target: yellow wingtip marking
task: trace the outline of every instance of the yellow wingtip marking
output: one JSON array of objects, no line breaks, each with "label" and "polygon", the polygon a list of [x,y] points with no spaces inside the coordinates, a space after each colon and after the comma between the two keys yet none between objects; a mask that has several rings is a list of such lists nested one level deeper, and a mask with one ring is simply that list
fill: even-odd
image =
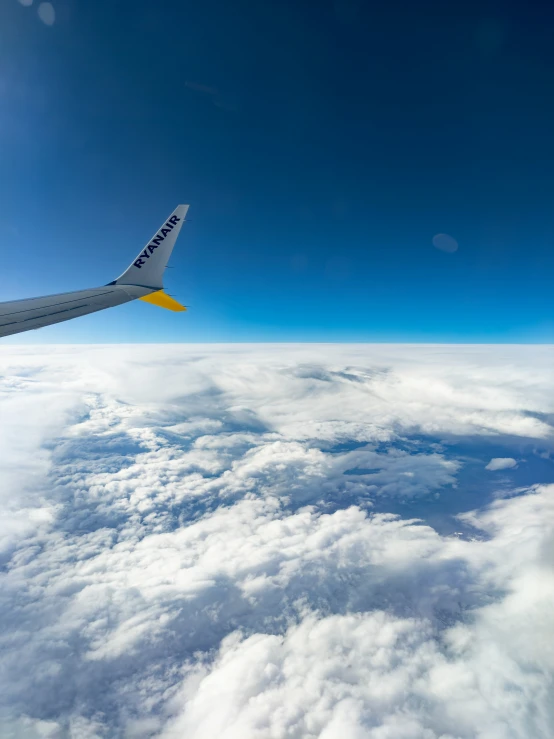
[{"label": "yellow wingtip marking", "polygon": [[182,305],[164,292],[165,291],[161,290],[139,298],[139,300],[173,311],[178,312],[186,311],[186,307]]}]

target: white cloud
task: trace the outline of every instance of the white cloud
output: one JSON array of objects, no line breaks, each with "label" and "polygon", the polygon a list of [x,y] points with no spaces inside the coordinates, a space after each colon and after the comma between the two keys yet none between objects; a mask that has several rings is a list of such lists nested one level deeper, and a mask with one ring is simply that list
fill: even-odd
[{"label": "white cloud", "polygon": [[492,471],[502,470],[507,469],[513,468],[517,466],[517,461],[512,458],[492,458],[488,464],[486,465],[485,469]]},{"label": "white cloud", "polygon": [[[554,485],[521,498],[502,502],[472,519],[495,537],[488,541],[460,542],[444,539],[428,543],[398,564],[408,577],[422,566],[430,580],[421,592],[410,599],[411,618],[395,614],[402,599],[393,590],[388,610],[371,609],[355,613],[325,616],[309,611],[282,635],[258,634],[246,637],[236,633],[224,640],[214,663],[192,669],[172,707],[182,714],[167,726],[163,737],[244,736],[359,737],[548,737],[554,722],[554,707],[549,699],[554,665],[553,630],[549,614],[554,598],[554,572],[536,559],[554,520]],[[429,594],[439,595],[438,580],[447,573],[441,589],[455,601],[463,578],[469,576],[469,590],[478,588],[481,604],[457,615],[459,622],[441,631],[424,612]],[[401,539],[389,530],[386,535],[392,551],[402,551]],[[487,604],[487,584],[507,593]],[[455,575],[448,565],[460,558],[467,568]],[[527,534],[521,523],[514,527],[516,517],[533,527]],[[386,580],[390,587],[394,579],[390,571]],[[434,613],[442,610],[434,603]]]},{"label": "white cloud", "polygon": [[[0,350],[0,476],[3,554],[0,649],[2,724],[19,736],[202,737],[418,737],[547,738],[554,726],[550,696],[554,664],[551,612],[554,601],[554,486],[533,485],[533,458],[549,465],[552,448],[552,348],[345,347],[156,347],[156,361],[148,347],[7,348]],[[528,484],[518,482],[499,499],[483,469],[492,451],[527,458]],[[459,536],[449,536],[414,518],[423,515],[433,522],[443,509],[467,511],[466,487],[476,484],[483,507],[458,519]]]}]

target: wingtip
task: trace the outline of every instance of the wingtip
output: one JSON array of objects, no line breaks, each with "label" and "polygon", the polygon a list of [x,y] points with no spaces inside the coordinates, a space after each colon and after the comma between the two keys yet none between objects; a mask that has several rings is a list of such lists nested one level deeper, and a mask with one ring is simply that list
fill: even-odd
[{"label": "wingtip", "polygon": [[184,306],[162,290],[160,290],[139,298],[140,300],[174,312],[183,312],[187,310],[186,306]]}]

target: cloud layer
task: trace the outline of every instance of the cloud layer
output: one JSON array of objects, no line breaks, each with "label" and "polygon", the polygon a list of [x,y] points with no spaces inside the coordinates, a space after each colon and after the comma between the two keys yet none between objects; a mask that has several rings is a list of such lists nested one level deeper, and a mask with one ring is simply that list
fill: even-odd
[{"label": "cloud layer", "polygon": [[[2,615],[0,717],[6,737],[371,737],[466,738],[551,737],[553,730],[554,493],[552,455],[552,349],[496,347],[134,347],[4,348],[0,354]],[[517,468],[503,464],[493,476],[484,469],[493,462],[517,459]]]}]

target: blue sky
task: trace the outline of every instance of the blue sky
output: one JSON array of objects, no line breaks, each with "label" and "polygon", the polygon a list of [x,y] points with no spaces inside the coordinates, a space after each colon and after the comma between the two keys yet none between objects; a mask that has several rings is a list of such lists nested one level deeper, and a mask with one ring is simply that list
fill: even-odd
[{"label": "blue sky", "polygon": [[[191,307],[187,315],[174,315],[136,303],[10,339],[5,342],[234,341],[552,341],[554,337],[554,195],[553,10],[542,3],[456,2],[400,2],[392,5],[343,0],[324,2],[123,2],[58,0],[52,26],[41,21],[36,0],[31,6],[8,0],[0,7],[0,166],[0,231],[3,244],[0,299],[8,300],[102,284],[118,276],[178,202],[190,202],[189,221],[179,240],[166,280],[168,291]],[[431,242],[436,233],[450,233],[460,245],[455,253],[440,252]]]}]

